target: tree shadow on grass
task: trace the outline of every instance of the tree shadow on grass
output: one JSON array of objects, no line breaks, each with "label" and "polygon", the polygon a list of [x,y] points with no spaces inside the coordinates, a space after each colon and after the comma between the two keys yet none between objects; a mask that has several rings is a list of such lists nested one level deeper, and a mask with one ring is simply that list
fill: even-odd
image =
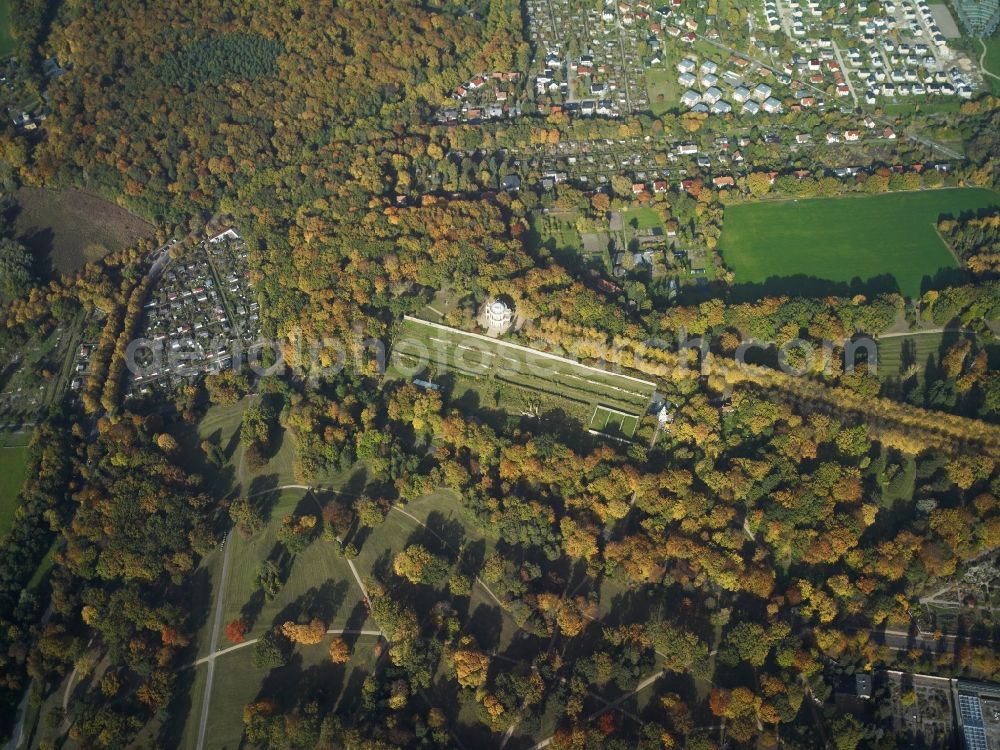
[{"label": "tree shadow on grass", "polygon": [[486,650],[494,649],[499,646],[499,643],[504,615],[500,607],[496,605],[479,604],[468,619],[465,629],[474,636],[480,648]]},{"label": "tree shadow on grass", "polygon": [[278,500],[278,475],[265,475],[256,477],[251,481],[247,496],[250,502],[258,508],[265,524],[270,520],[272,511]]},{"label": "tree shadow on grass", "polygon": [[163,747],[181,747],[183,731],[191,714],[193,706],[192,694],[197,673],[197,669],[183,669],[176,672],[176,681],[172,700],[167,709],[169,720],[162,723],[157,738],[156,746]]},{"label": "tree shadow on grass", "polygon": [[772,276],[763,282],[745,282],[732,285],[731,300],[738,303],[754,301],[767,297],[783,296],[816,298],[829,296],[850,297],[860,294],[870,298],[882,294],[901,292],[898,282],[892,274],[883,274],[864,280],[857,276],[849,282],[834,281],[804,274],[795,274],[787,276]]},{"label": "tree shadow on grass", "polygon": [[392,553],[390,549],[384,549],[377,559],[371,564],[370,575],[377,580],[384,581],[389,579],[392,567]]},{"label": "tree shadow on grass", "polygon": [[40,279],[47,280],[55,278],[57,275],[52,256],[53,255],[55,236],[53,230],[49,228],[37,228],[33,227],[16,239],[32,254],[32,272]]},{"label": "tree shadow on grass", "polygon": [[[346,620],[344,626],[344,630],[349,631],[359,631],[363,629],[369,617],[369,613],[366,605],[362,598],[355,605]],[[362,637],[354,633],[345,633],[342,637],[347,644],[353,648],[357,642]]]},{"label": "tree shadow on grass", "polygon": [[223,454],[227,460],[232,460],[234,456],[240,441],[240,430],[236,428],[231,435],[227,443],[223,449]]},{"label": "tree shadow on grass", "polygon": [[264,591],[258,588],[253,591],[248,601],[241,607],[241,618],[245,624],[248,631],[252,629],[263,609],[265,601],[265,596]]},{"label": "tree shadow on grass", "polygon": [[368,473],[365,468],[360,467],[351,473],[341,490],[340,494],[353,498],[363,494],[368,482]]},{"label": "tree shadow on grass", "polygon": [[300,622],[307,621],[317,618],[326,623],[331,623],[346,599],[349,584],[345,581],[328,580],[319,586],[311,588],[296,600],[287,606],[275,617],[274,624],[278,625],[290,620]]},{"label": "tree shadow on grass", "polygon": [[470,576],[475,577],[481,569],[486,556],[486,544],[485,540],[479,539],[470,542],[463,548],[460,561],[462,572]]},{"label": "tree shadow on grass", "polygon": [[931,290],[938,290],[954,286],[959,286],[969,282],[970,278],[970,274],[963,268],[941,268],[933,276],[925,275],[921,282],[921,295]]},{"label": "tree shadow on grass", "polygon": [[417,526],[407,540],[407,544],[421,544],[429,549],[438,551],[447,557],[449,561],[453,561],[459,550],[465,537],[465,528],[459,521],[446,517],[442,511],[433,511],[427,517],[422,526]]}]

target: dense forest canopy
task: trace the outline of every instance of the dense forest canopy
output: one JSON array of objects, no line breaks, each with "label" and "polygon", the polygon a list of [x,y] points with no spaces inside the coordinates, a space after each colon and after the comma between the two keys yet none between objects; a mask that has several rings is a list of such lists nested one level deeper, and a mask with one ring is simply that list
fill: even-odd
[{"label": "dense forest canopy", "polygon": [[449,3],[326,2],[311,3],[244,3],[237,13],[225,2],[77,3],[61,10],[49,41],[54,55],[74,62],[74,77],[50,87],[59,122],[37,154],[42,178],[56,175],[124,193],[149,214],[179,222],[194,212],[215,210],[220,195],[232,196],[253,179],[258,184],[273,182],[283,165],[319,166],[336,156],[323,150],[338,141],[368,140],[379,134],[420,122],[428,107],[473,71],[510,67],[516,54],[525,57],[516,2],[495,0],[469,10]]},{"label": "dense forest canopy", "polygon": [[[959,677],[1000,678],[991,609],[959,649],[890,648],[881,630],[915,624],[918,599],[930,587],[962,575],[1000,547],[1000,382],[987,343],[1000,316],[996,213],[946,218],[937,227],[969,268],[914,299],[881,287],[818,296],[764,294],[736,302],[718,255],[714,284],[689,284],[682,297],[664,304],[665,289],[622,280],[623,289],[532,241],[536,218],[550,212],[575,214],[576,232],[637,206],[708,252],[719,243],[727,204],[763,198],[927,189],[967,181],[996,186],[996,99],[962,104],[969,161],[948,176],[877,168],[865,181],[755,171],[729,191],[712,190],[701,177],[656,198],[623,173],[601,191],[554,184],[551,191],[504,189],[502,176],[517,173],[526,148],[556,146],[564,139],[612,144],[643,138],[665,163],[668,137],[695,137],[707,118],[640,113],[622,120],[570,118],[559,111],[500,123],[455,126],[433,120],[456,87],[475,75],[528,74],[532,57],[519,0],[16,0],[18,54],[53,56],[69,69],[45,83],[50,106],[42,134],[0,136],[10,179],[44,187],[76,186],[107,196],[156,222],[165,254],[179,265],[205,234],[232,223],[244,237],[262,335],[278,339],[289,368],[262,378],[237,369],[189,381],[168,392],[125,401],[126,352],[156,281],[149,241],[85,266],[77,276],[34,287],[24,249],[0,235],[1,342],[26,345],[37,332],[82,321],[88,359],[68,407],[44,415],[31,446],[15,531],[0,541],[0,663],[5,727],[25,689],[60,703],[46,720],[81,747],[177,744],[210,608],[203,603],[232,544],[262,544],[239,615],[218,629],[259,671],[301,667],[290,655],[322,643],[326,666],[346,664],[362,651],[312,589],[265,622],[256,620],[290,588],[291,571],[308,554],[346,568],[376,643],[368,675],[351,689],[349,712],[331,706],[333,680],[305,680],[294,691],[268,679],[241,714],[244,740],[258,747],[453,747],[459,731],[490,739],[548,735],[554,748],[823,745],[828,729],[843,749],[908,745],[881,729],[887,717],[818,715],[840,682],[875,666],[936,670]],[[363,350],[337,373],[337,343],[375,337],[391,344],[404,317],[452,297],[444,322],[471,329],[477,308],[488,298],[511,302],[523,324],[509,336],[535,348],[584,360],[590,374],[570,376],[601,392],[596,367],[632,372],[653,394],[634,418],[644,426],[628,439],[589,428],[580,402],[541,388],[518,408],[501,407],[505,384],[462,391],[453,372],[415,384],[379,371],[377,357]],[[916,346],[902,348],[900,377],[891,384],[844,365],[844,342],[918,325],[963,327],[963,336],[942,343],[937,364],[915,368]],[[830,368],[806,368],[798,378],[771,366],[777,347],[797,341],[838,341]],[[451,503],[447,519],[424,522],[406,509],[443,491]],[[421,527],[392,549],[370,547],[404,518]],[[67,678],[92,675],[93,689],[62,702],[51,698]],[[744,341],[762,342],[759,364],[729,368]],[[275,491],[305,491],[297,506],[272,518]],[[738,27],[746,2],[708,3]],[[703,355],[682,345],[688,335],[711,341]],[[45,586],[22,593],[46,558]],[[640,689],[656,691],[643,709],[627,701]],[[212,420],[234,420],[230,438]]]}]

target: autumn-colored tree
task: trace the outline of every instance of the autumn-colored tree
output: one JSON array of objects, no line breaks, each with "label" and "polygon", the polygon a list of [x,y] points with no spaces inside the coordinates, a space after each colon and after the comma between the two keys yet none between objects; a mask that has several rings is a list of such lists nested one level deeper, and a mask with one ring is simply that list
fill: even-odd
[{"label": "autumn-colored tree", "polygon": [[318,520],[316,516],[307,514],[300,516],[285,516],[278,530],[277,537],[285,546],[291,554],[297,554],[305,549],[314,539],[318,530]]},{"label": "autumn-colored tree", "polygon": [[174,437],[168,433],[162,433],[157,436],[156,441],[157,446],[166,454],[171,455],[175,453],[179,449],[179,445]]},{"label": "autumn-colored tree", "polygon": [[329,653],[331,661],[336,664],[343,664],[347,662],[351,659],[351,650],[349,645],[345,642],[343,638],[338,636],[334,638],[330,645]]},{"label": "autumn-colored tree", "polygon": [[485,683],[489,666],[489,658],[485,653],[473,648],[463,648],[455,651],[452,655],[452,661],[458,683],[462,687],[476,689]]},{"label": "autumn-colored tree", "polygon": [[316,617],[307,623],[301,624],[290,621],[285,622],[282,627],[282,632],[291,642],[303,645],[312,645],[320,643],[325,636],[327,627],[323,621]]},{"label": "autumn-colored tree", "polygon": [[238,618],[231,621],[225,626],[225,636],[232,644],[239,644],[244,642],[247,630],[246,624],[243,620]]}]

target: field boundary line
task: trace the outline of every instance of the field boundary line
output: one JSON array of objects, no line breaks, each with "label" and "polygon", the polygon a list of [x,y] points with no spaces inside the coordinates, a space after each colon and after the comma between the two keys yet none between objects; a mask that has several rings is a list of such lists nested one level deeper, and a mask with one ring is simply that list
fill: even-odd
[{"label": "field boundary line", "polygon": [[522,345],[504,341],[479,334],[427,321],[404,314],[404,320],[440,330],[463,335],[499,346],[520,351],[605,375],[622,378],[655,389],[656,383],[631,376],[583,364],[570,358],[553,354]]}]

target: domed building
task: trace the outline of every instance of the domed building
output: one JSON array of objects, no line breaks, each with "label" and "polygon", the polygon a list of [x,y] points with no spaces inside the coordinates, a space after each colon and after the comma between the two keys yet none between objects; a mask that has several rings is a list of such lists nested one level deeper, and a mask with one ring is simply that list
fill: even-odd
[{"label": "domed building", "polygon": [[480,323],[487,331],[488,335],[498,336],[509,331],[514,321],[514,314],[513,305],[507,300],[500,298],[492,298],[485,303],[480,314]]}]

